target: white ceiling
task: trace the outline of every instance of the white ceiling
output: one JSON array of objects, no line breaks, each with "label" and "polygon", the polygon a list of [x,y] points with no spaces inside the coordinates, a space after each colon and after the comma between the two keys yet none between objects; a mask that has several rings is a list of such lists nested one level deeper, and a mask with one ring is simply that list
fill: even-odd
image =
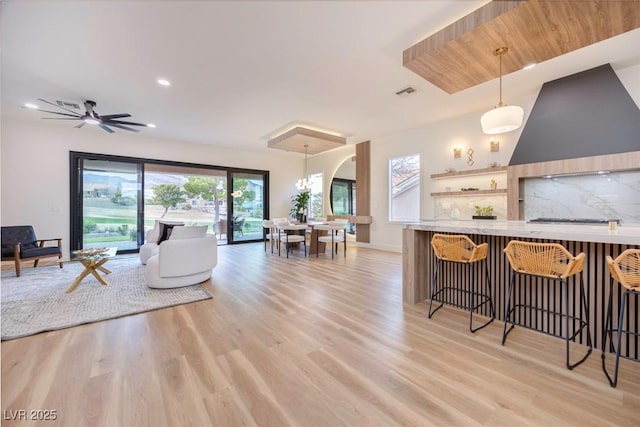
[{"label": "white ceiling", "polygon": [[[305,124],[347,136],[349,143],[385,136],[463,114],[489,109],[498,101],[497,79],[450,96],[402,66],[403,50],[481,6],[487,0],[423,1],[60,1],[6,0],[1,2],[1,88],[3,116],[34,120],[52,116],[20,107],[39,98],[79,102],[95,100],[99,114],[130,113],[132,121],[157,123],[157,129],[141,128],[145,136],[252,149],[267,149],[267,140],[290,125]],[[519,71],[504,77],[504,98],[509,104],[535,96],[544,82],[610,62],[617,72],[640,69],[640,29],[546,62],[529,71]],[[418,89],[414,94],[402,98],[394,94],[409,84]],[[160,87],[155,80],[162,76],[173,82],[170,88]],[[46,121],[53,126],[74,127],[67,121]],[[76,132],[104,132],[98,128],[86,126]],[[640,87],[640,76],[631,83]]]}]

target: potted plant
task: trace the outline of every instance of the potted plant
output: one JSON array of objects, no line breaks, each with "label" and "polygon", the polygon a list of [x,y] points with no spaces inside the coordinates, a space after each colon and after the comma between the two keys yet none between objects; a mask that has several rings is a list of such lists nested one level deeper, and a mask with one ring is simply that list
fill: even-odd
[{"label": "potted plant", "polygon": [[290,212],[291,217],[296,218],[300,222],[306,222],[307,210],[310,196],[310,192],[307,190],[300,192],[292,197],[292,206]]},{"label": "potted plant", "polygon": [[486,206],[484,207],[476,205],[475,207],[476,215],[472,215],[472,219],[489,219],[493,220],[497,219],[497,217],[493,215],[493,207],[491,206]]}]

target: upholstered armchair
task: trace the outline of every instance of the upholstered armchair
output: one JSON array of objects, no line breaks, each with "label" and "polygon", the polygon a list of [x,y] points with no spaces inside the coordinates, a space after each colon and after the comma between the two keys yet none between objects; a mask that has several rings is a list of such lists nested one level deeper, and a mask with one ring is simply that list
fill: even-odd
[{"label": "upholstered armchair", "polygon": [[[152,288],[171,288],[187,286],[197,284],[207,280],[211,277],[212,270],[217,264],[217,240],[215,236],[206,236],[197,238],[179,239],[171,238],[161,243],[157,254],[148,259],[145,269],[145,278],[147,285]],[[193,227],[177,227],[176,229]]]},{"label": "upholstered armchair", "polygon": [[169,230],[174,226],[181,226],[185,223],[174,221],[156,220],[153,228],[146,233],[145,242],[139,249],[139,259],[142,264],[146,264],[149,258],[157,254],[159,249],[159,242],[168,239],[170,234]]},{"label": "upholstered armchair", "polygon": [[[25,261],[34,260],[34,268],[37,267],[39,260],[43,258],[56,257],[59,259],[62,257],[62,238],[46,239],[37,239],[33,226],[28,225],[23,226],[5,226],[1,227],[1,261],[15,261],[15,266],[16,276],[21,276],[21,261]],[[55,246],[49,242],[58,242]],[[62,268],[62,262],[59,267]]]}]

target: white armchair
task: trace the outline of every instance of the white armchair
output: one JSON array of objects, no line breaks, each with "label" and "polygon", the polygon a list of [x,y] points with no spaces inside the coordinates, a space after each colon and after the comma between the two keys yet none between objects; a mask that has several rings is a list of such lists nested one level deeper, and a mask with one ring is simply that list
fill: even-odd
[{"label": "white armchair", "polygon": [[149,258],[153,256],[158,254],[159,247],[158,242],[160,235],[161,229],[161,224],[167,224],[177,226],[185,225],[183,224],[185,223],[174,221],[156,220],[153,228],[146,233],[145,242],[139,249],[139,258],[142,265],[146,264]]},{"label": "white armchair", "polygon": [[159,246],[158,254],[149,258],[145,268],[145,278],[147,285],[152,288],[172,288],[193,285],[208,280],[211,276],[212,270],[217,264],[217,240],[215,236],[205,236],[205,237],[182,239],[171,239],[162,242]]}]

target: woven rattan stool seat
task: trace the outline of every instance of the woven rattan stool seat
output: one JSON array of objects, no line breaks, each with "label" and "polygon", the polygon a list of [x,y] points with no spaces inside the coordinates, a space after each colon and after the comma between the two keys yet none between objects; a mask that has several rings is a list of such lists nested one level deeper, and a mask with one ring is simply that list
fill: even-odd
[{"label": "woven rattan stool seat", "polygon": [[[436,259],[436,266],[430,289],[429,318],[444,305],[446,300],[440,296],[447,293],[464,294],[466,298],[458,298],[459,304],[450,301],[446,303],[456,307],[468,309],[470,313],[469,329],[473,333],[485,327],[495,319],[495,310],[492,296],[491,283],[486,262],[488,250],[488,243],[477,245],[468,237],[464,235],[456,235],[434,234],[432,238],[431,243]],[[438,275],[444,262],[463,264],[468,266],[469,276],[468,290],[446,284],[438,287]],[[484,260],[484,267],[486,292],[476,291],[476,284],[474,280],[474,264]],[[473,328],[473,315],[476,310],[488,303],[490,319],[478,327]],[[434,301],[440,301],[439,306],[432,310]]]},{"label": "woven rattan stool seat", "polygon": [[581,272],[584,266],[585,254],[581,253],[575,257],[564,247],[557,243],[536,243],[511,240],[504,251],[513,269],[521,273],[534,275],[551,278],[565,278]]},{"label": "woven rattan stool seat", "polygon": [[[614,259],[610,256],[606,257],[607,265],[611,276],[608,305],[602,349],[602,366],[611,386],[616,388],[618,376],[619,359],[621,356],[630,360],[630,357],[621,355],[621,338],[623,334],[639,336],[638,332],[631,331],[627,329],[623,329],[624,325],[624,316],[626,305],[631,294],[640,294],[640,249],[627,249]],[[613,281],[618,282],[624,291],[620,299],[619,313],[617,327],[612,326],[613,318],[612,301],[613,297]],[[614,372],[612,377],[608,372],[605,363],[605,358],[607,350],[607,340],[609,340],[610,347],[609,351],[615,352]],[[613,340],[613,334],[614,330],[617,334],[617,343],[614,347]]]},{"label": "woven rattan stool seat", "polygon": [[[563,246],[557,243],[539,243],[511,240],[504,250],[512,269],[506,303],[502,342],[504,346],[508,334],[515,327],[514,316],[514,311],[523,308],[561,317],[564,321],[564,334],[560,326],[560,333],[551,333],[520,324],[520,326],[563,338],[566,342],[565,358],[567,368],[571,370],[586,360],[593,348],[590,331],[588,302],[585,295],[582,271],[584,270],[585,256],[584,252],[574,256]],[[562,295],[561,300],[565,303],[562,312],[522,303],[511,302],[516,276],[519,275],[537,276],[548,281],[559,281],[562,285]],[[571,365],[569,350],[571,340],[575,339],[586,328],[588,352],[577,362]],[[575,275],[579,275],[580,305],[580,315],[570,314],[568,292],[569,283],[567,279]],[[537,286],[538,281],[531,281],[531,286]],[[570,320],[575,332],[570,333]],[[509,322],[511,326],[507,329]]]}]

